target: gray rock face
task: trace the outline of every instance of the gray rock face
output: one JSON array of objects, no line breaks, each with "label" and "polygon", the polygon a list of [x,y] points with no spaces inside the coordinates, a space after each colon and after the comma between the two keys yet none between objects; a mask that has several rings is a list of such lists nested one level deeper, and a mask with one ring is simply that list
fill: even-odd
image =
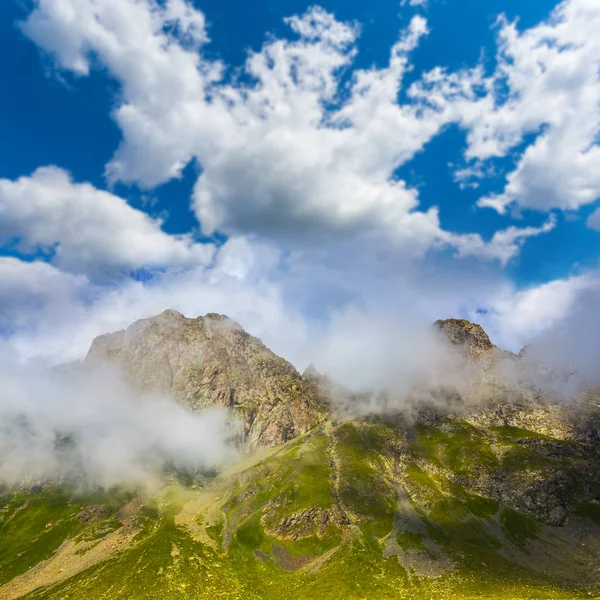
[{"label": "gray rock face", "polygon": [[442,331],[454,345],[460,346],[465,349],[469,356],[478,356],[495,348],[484,329],[479,325],[462,319],[437,320],[434,325]]},{"label": "gray rock face", "polygon": [[445,335],[450,342],[463,353],[468,362],[477,365],[479,371],[494,378],[498,369],[504,364],[516,363],[517,355],[499,348],[492,343],[484,329],[478,324],[462,319],[437,320],[434,325]]},{"label": "gray rock face", "polygon": [[250,448],[279,445],[313,428],[327,416],[327,409],[322,399],[316,396],[313,386],[306,382],[291,364],[274,354],[258,339],[245,332],[240,325],[225,316],[212,313],[195,319],[187,318],[174,310],[167,310],[159,315],[133,323],[128,329],[100,336],[94,340],[84,364],[112,363],[119,365],[141,391],[170,394],[183,404],[197,410],[215,406],[228,408],[243,422],[245,443]]}]

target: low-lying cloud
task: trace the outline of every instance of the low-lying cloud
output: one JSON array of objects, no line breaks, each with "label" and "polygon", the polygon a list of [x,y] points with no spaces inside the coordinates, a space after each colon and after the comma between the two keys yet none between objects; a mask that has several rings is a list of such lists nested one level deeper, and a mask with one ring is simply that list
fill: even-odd
[{"label": "low-lying cloud", "polygon": [[587,382],[591,384],[600,385],[600,346],[598,338],[600,331],[600,315],[598,311],[600,304],[600,282],[596,281],[596,285],[590,287],[579,294],[569,312],[550,327],[539,334],[531,343],[527,350],[529,355],[542,362],[557,368],[566,370],[573,373],[576,379]]},{"label": "low-lying cloud", "polygon": [[[168,396],[142,394],[134,390],[116,369],[105,366],[92,369],[79,365],[39,369],[29,364],[15,365],[4,357],[0,369],[0,484],[16,485],[75,480],[105,487],[125,482],[150,484],[159,480],[166,467],[194,473],[221,467],[237,455],[233,441],[236,431],[227,412],[217,408],[195,413]],[[334,413],[356,417],[368,415],[411,414],[416,407],[433,406],[454,411],[469,403],[485,403],[493,390],[481,384],[488,376],[510,387],[527,384],[564,399],[576,395],[583,382],[599,384],[597,343],[598,319],[595,310],[599,291],[590,289],[578,296],[570,312],[537,337],[523,359],[510,354],[498,355],[498,367],[486,372],[478,363],[467,360],[463,349],[452,344],[440,331],[416,311],[375,316],[355,308],[336,315],[319,329],[313,328],[290,350],[300,368],[310,360],[330,380],[329,392]],[[524,397],[516,392],[515,399]]]},{"label": "low-lying cloud", "polygon": [[451,372],[450,365],[456,365],[460,360],[458,355],[430,322],[419,321],[416,314],[406,319],[391,315],[372,316],[357,310],[349,310],[334,316],[326,329],[317,334],[307,350],[318,369],[354,392],[361,393],[386,389],[407,390],[419,379],[433,382],[443,374]]},{"label": "low-lying cloud", "polygon": [[116,370],[106,368],[90,370],[79,367],[45,371],[5,365],[0,367],[0,483],[11,485],[28,485],[50,481],[77,481],[87,484],[107,486],[123,483],[152,484],[166,467],[196,473],[219,467],[236,454],[228,440],[232,435],[227,413],[214,409],[199,413],[190,411],[171,398],[155,395],[142,395],[134,391]]}]

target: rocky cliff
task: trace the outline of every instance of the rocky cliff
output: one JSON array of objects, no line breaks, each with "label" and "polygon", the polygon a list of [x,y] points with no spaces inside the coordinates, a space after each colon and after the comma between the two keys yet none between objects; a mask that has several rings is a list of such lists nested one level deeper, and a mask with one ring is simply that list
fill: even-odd
[{"label": "rocky cliff", "polygon": [[326,406],[315,390],[311,382],[307,382],[290,363],[273,353],[258,339],[246,333],[240,325],[223,315],[211,314],[197,318],[187,318],[174,310],[168,310],[156,316],[137,321],[127,329],[96,337],[84,362],[87,367],[106,362],[119,365],[139,389],[148,392],[171,394],[182,403],[195,410],[216,406],[228,408],[243,422],[244,438],[248,448],[279,445],[313,428],[327,416]]}]

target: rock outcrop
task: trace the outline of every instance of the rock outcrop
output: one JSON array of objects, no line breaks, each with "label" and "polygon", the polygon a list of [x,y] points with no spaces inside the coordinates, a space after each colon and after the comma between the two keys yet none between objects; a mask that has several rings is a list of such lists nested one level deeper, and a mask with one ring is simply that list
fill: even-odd
[{"label": "rock outcrop", "polygon": [[83,364],[90,367],[99,363],[118,364],[141,391],[174,395],[177,400],[195,410],[216,406],[229,408],[244,424],[244,443],[250,448],[279,445],[313,428],[327,416],[327,409],[323,399],[316,394],[315,386],[301,376],[291,364],[271,351],[258,339],[245,332],[241,326],[225,316],[213,313],[197,318],[187,318],[174,310],[167,310],[159,315],[135,322],[127,329],[96,337]]},{"label": "rock outcrop", "polygon": [[455,345],[465,349],[466,354],[470,357],[475,358],[479,357],[495,348],[484,329],[479,325],[463,319],[437,320],[434,325]]},{"label": "rock outcrop", "polygon": [[515,370],[515,361],[519,356],[501,349],[492,343],[488,335],[480,325],[463,319],[436,320],[435,325],[446,337],[466,358],[470,364],[476,364],[481,372],[489,377],[495,377],[499,368],[509,366],[510,370]]}]

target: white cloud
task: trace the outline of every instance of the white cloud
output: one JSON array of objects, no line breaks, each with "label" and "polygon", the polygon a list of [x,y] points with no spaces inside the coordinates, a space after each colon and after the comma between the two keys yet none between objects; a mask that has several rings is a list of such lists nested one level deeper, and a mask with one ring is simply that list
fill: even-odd
[{"label": "white cloud", "polygon": [[573,391],[581,381],[600,384],[598,366],[600,362],[600,348],[597,337],[600,326],[598,307],[600,303],[600,273],[596,270],[583,274],[548,282],[528,289],[515,292],[509,286],[486,306],[487,314],[473,314],[472,317],[483,325],[498,344],[517,352],[526,345],[528,349],[527,354],[531,359],[571,371],[577,374],[562,391],[569,393],[569,387]]},{"label": "white cloud", "polygon": [[599,231],[600,231],[600,208],[598,208],[588,217],[587,222],[587,226],[592,229]]},{"label": "white cloud", "polygon": [[82,373],[46,371],[9,363],[0,366],[0,374],[3,384],[0,393],[0,483],[19,486],[49,480],[76,480],[81,483],[106,486],[124,483],[156,485],[160,482],[160,472],[165,463],[192,472],[221,466],[234,457],[236,452],[226,443],[232,434],[225,411],[216,408],[200,413],[187,410],[172,398],[139,394],[128,385],[117,372],[107,369]]},{"label": "white cloud", "polygon": [[470,255],[489,258],[498,260],[502,265],[506,265],[512,258],[518,254],[520,247],[526,239],[537,236],[550,231],[556,226],[556,219],[552,215],[544,224],[539,227],[528,227],[522,228],[512,227],[496,232],[488,243],[484,243],[479,235],[469,235],[457,236],[455,240],[459,255],[466,256]]},{"label": "white cloud", "polygon": [[[152,0],[40,0],[22,29],[64,69],[85,77],[97,66],[104,67],[122,85],[114,115],[124,137],[107,170],[108,177],[151,187],[178,176],[187,162],[196,158],[203,169],[193,191],[194,207],[205,232],[220,231],[232,236],[209,265],[212,249],[161,231],[160,224],[114,195],[73,181],[61,170],[48,167],[18,181],[0,181],[0,197],[12,222],[1,221],[0,232],[20,239],[23,249],[53,246],[59,271],[50,269],[44,276],[66,277],[60,306],[43,301],[40,310],[13,313],[27,325],[3,344],[19,357],[57,362],[81,357],[95,335],[127,326],[136,319],[173,308],[191,316],[213,311],[227,313],[299,366],[311,359],[308,352],[358,313],[366,330],[371,315],[397,311],[426,324],[441,316],[472,315],[479,306],[489,310],[483,319],[497,340],[513,348],[567,314],[585,278],[554,282],[521,293],[495,272],[483,278],[469,257],[492,259],[506,265],[526,239],[550,231],[556,223],[552,216],[539,227],[508,227],[484,241],[478,233],[457,235],[442,229],[436,207],[420,211],[418,193],[394,174],[451,122],[468,129],[467,165],[456,176],[467,184],[491,172],[489,159],[512,151],[525,135],[546,126],[542,135],[568,142],[568,127],[578,144],[588,138],[595,117],[590,107],[596,91],[583,60],[596,52],[581,28],[583,0],[571,0],[562,7],[570,26],[563,25],[559,13],[552,22],[519,34],[511,24],[500,24],[502,54],[497,72],[486,78],[482,65],[454,73],[434,68],[409,89],[407,102],[397,103],[405,73],[411,69],[410,53],[428,31],[426,20],[415,16],[392,48],[385,67],[355,70],[348,79],[342,77],[353,64],[359,30],[318,8],[286,20],[296,36],[293,40],[272,38],[257,52],[251,53],[241,71],[231,74],[221,63],[208,60],[201,51],[207,39],[203,14],[181,0],[158,4]],[[575,207],[588,200],[582,190],[593,189],[587,168],[577,171],[548,163],[550,192],[543,207]],[[182,267],[144,282],[126,280],[111,289],[66,275],[145,266]],[[452,248],[470,268],[433,268],[414,260],[433,248]],[[537,179],[534,172],[519,193],[522,206],[533,206]],[[578,27],[584,41],[559,51],[544,38],[567,40]],[[568,70],[560,62],[569,59],[578,87],[564,83]],[[23,287],[33,286],[34,271],[23,263]],[[502,83],[511,93],[505,102],[495,87]],[[568,110],[571,100],[590,121]],[[588,2],[589,20],[593,22],[596,8]]]},{"label": "white cloud", "polygon": [[482,315],[471,314],[473,318],[481,322],[496,339],[500,345],[518,352],[522,346],[534,341],[545,332],[552,329],[563,320],[573,314],[575,306],[582,295],[591,290],[600,291],[600,280],[597,274],[590,273],[548,282],[525,290],[517,291],[509,287],[485,306],[488,314]]},{"label": "white cloud", "polygon": [[[496,171],[493,166],[480,161],[475,161],[474,163],[458,168],[454,168],[453,174],[454,180],[459,186],[461,190],[468,189],[477,189],[480,185],[480,181],[486,177],[494,175]],[[451,169],[455,166],[451,163],[448,165]]]},{"label": "white cloud", "polygon": [[[65,274],[64,292],[58,294],[52,286],[33,309],[28,301],[28,289],[35,288],[38,272],[28,263],[11,259],[13,271],[21,269],[19,286],[14,286],[12,295],[6,292],[2,302],[12,307],[8,324],[19,324],[0,338],[0,352],[23,361],[31,360],[54,364],[82,358],[96,335],[126,327],[135,320],[172,308],[192,317],[211,312],[225,313],[239,322],[252,334],[261,338],[267,345],[302,369],[311,361],[318,360],[327,368],[336,360],[333,351],[340,337],[340,323],[348,324],[348,336],[359,333],[351,324],[360,322],[360,338],[373,341],[386,323],[400,331],[425,328],[436,319],[464,314],[466,308],[488,305],[506,289],[507,284],[501,275],[474,264],[465,271],[450,260],[434,268],[414,268],[391,248],[372,238],[373,252],[365,252],[350,241],[325,251],[317,247],[291,256],[278,253],[277,249],[242,238],[231,238],[218,252],[213,266],[161,273],[146,282],[124,279],[115,286],[92,285],[84,278]],[[52,276],[60,276],[60,272],[52,266],[44,265]],[[381,355],[382,349],[372,348],[373,356]],[[338,370],[354,368],[340,363]],[[366,335],[371,321],[375,331]],[[357,339],[352,345],[355,349],[361,342]]]},{"label": "white cloud", "polygon": [[401,6],[407,6],[416,7],[427,8],[428,4],[428,0],[401,0]]},{"label": "white cloud", "polygon": [[110,193],[95,188],[89,184],[73,182],[67,172],[56,167],[38,168],[31,176],[14,180],[0,179],[0,239],[6,242],[15,241],[20,251],[26,253],[41,249],[52,253],[54,262],[65,269],[78,273],[108,275],[118,271],[127,271],[145,266],[159,267],[203,264],[211,260],[214,249],[211,245],[196,244],[187,236],[169,236],[161,230],[161,222],[129,206],[125,200]]},{"label": "white cloud", "polygon": [[[463,316],[482,324],[497,345],[518,352],[523,345],[560,335],[569,346],[569,354],[588,369],[595,358],[595,310],[600,289],[598,274],[591,273],[554,281],[521,291],[499,274],[461,268],[451,263],[413,271],[394,268],[389,260],[379,263],[381,253],[336,265],[335,260],[315,265],[318,255],[293,257],[288,269],[280,272],[270,249],[240,238],[229,240],[217,256],[215,267],[163,273],[146,282],[123,280],[117,288],[93,286],[84,278],[62,273],[52,266],[9,259],[0,264],[0,272],[10,282],[0,295],[0,304],[9,309],[3,324],[14,325],[0,340],[0,355],[16,360],[55,364],[83,358],[94,336],[123,328],[136,320],[173,308],[191,317],[211,312],[225,313],[301,369],[313,361],[324,370],[361,388],[394,371],[397,357],[401,356],[404,370],[427,357],[427,348],[425,331],[436,318]],[[324,294],[328,303],[320,316],[305,310],[304,300],[319,294]],[[579,340],[585,352],[575,352]]]},{"label": "white cloud", "polygon": [[[480,92],[474,102],[463,104],[459,120],[468,132],[466,157],[476,167],[489,158],[506,156],[533,134],[535,140],[528,143],[518,158],[516,168],[508,174],[503,191],[480,199],[479,205],[491,207],[502,213],[512,202],[522,207],[544,211],[554,208],[570,210],[595,201],[600,195],[600,147],[598,140],[600,125],[600,4],[595,0],[566,0],[557,6],[549,20],[529,29],[519,31],[516,23],[510,23],[504,17],[499,20],[497,65],[493,74],[486,78],[482,72],[469,83]],[[448,88],[451,81],[469,82],[469,76],[466,72],[461,74],[441,74],[431,90],[424,88],[422,98],[429,92],[441,97],[441,105],[449,101]]]},{"label": "white cloud", "polygon": [[[459,306],[472,296],[480,298],[471,301],[476,305],[491,294],[497,283],[485,283],[479,276],[468,279],[450,268],[434,273],[412,272],[397,259],[393,250],[373,240],[374,252],[366,253],[348,243],[324,252],[317,248],[285,257],[275,248],[241,238],[231,238],[217,253],[214,266],[164,272],[145,282],[124,279],[116,285],[104,286],[89,283],[84,277],[65,274],[53,266],[10,259],[11,279],[20,283],[3,288],[0,298],[1,305],[11,308],[5,322],[12,327],[0,345],[8,354],[21,360],[39,360],[53,364],[82,358],[96,335],[124,328],[135,320],[172,308],[190,316],[214,312],[224,313],[237,320],[251,333],[260,337],[272,348],[302,368],[315,357],[311,345],[337,314],[358,310],[366,324],[369,315],[398,313],[411,315],[411,320],[426,324],[441,316],[456,314]],[[46,272],[45,279],[41,279],[40,272]],[[43,285],[54,278],[56,283]],[[381,261],[387,251],[388,259]]]},{"label": "white cloud", "polygon": [[0,280],[2,284],[0,288],[0,330],[5,328],[10,330],[27,325],[28,315],[54,307],[58,311],[64,304],[68,304],[77,296],[78,292],[88,286],[88,279],[83,276],[66,273],[44,262],[38,261],[24,262],[16,258],[8,257],[0,257]]},{"label": "white cloud", "polygon": [[0,297],[7,298],[15,293],[22,295],[32,295],[36,296],[62,294],[70,291],[79,285],[87,281],[85,277],[66,273],[47,263],[41,261],[25,262],[13,257],[0,257],[0,279],[2,283],[0,290]]},{"label": "white cloud", "polygon": [[[419,256],[432,246],[467,245],[484,256],[505,259],[507,252],[488,248],[474,233],[465,242],[441,229],[436,208],[420,212],[417,191],[395,177],[397,168],[411,159],[445,125],[460,118],[465,103],[471,104],[476,96],[470,84],[458,78],[443,95],[444,107],[416,102],[397,104],[404,74],[410,67],[409,54],[428,31],[425,19],[416,15],[391,49],[389,63],[386,67],[354,71],[349,87],[341,86],[341,74],[350,67],[356,51],[357,25],[340,22],[321,8],[313,7],[304,15],[286,19],[297,39],[270,39],[259,52],[250,53],[243,70],[245,78],[228,79],[223,65],[203,57],[200,46],[206,38],[203,14],[182,2],[160,5],[152,0],[107,0],[99,4],[91,0],[64,0],[60,3],[41,0],[22,26],[28,36],[56,59],[60,66],[79,75],[89,74],[93,57],[122,84],[122,101],[113,114],[123,133],[123,141],[107,168],[109,178],[152,186],[179,175],[185,164],[195,157],[203,168],[194,189],[194,205],[204,233],[253,234],[293,245],[328,241],[333,236],[373,233],[395,240],[403,250]],[[478,70],[468,76],[477,80]]]},{"label": "white cloud", "polygon": [[157,275],[145,282],[128,279],[106,285],[91,284],[84,276],[74,276],[42,263],[29,263],[14,259],[4,259],[0,264],[0,275],[9,275],[8,285],[0,290],[0,305],[8,311],[0,319],[0,325],[10,330],[0,335],[0,351],[21,361],[33,360],[53,364],[80,359],[84,357],[94,336],[126,327],[139,318],[157,314],[171,307],[193,317],[210,312],[224,313],[245,324],[252,333],[271,339],[281,348],[288,336],[295,344],[302,336],[305,323],[295,311],[285,306],[280,287],[266,278],[271,268],[273,255],[243,240],[231,239],[223,246],[213,267],[197,266],[183,270],[171,270]]}]

